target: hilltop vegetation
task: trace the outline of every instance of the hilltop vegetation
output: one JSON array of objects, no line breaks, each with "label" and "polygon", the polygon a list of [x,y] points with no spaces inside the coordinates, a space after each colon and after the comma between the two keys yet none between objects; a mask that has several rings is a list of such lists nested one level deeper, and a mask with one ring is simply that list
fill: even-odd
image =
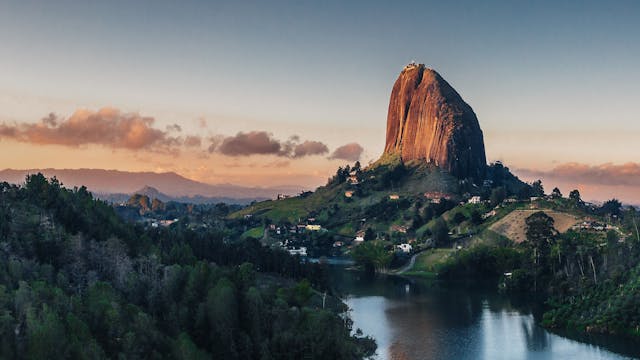
[{"label": "hilltop vegetation", "polygon": [[[0,183],[0,358],[120,358],[237,359],[362,358],[374,351],[375,345],[371,339],[351,336],[351,322],[342,315],[345,306],[333,296],[327,297],[326,308],[318,290],[328,290],[326,274],[321,265],[304,264],[284,252],[263,247],[254,240],[242,240],[228,236],[239,232],[221,227],[190,229],[184,221],[165,228],[150,228],[123,222],[108,203],[96,200],[85,188],[64,189],[56,179],[49,181],[39,174],[27,177],[24,187]],[[222,206],[212,209],[222,217],[227,215]]]}]

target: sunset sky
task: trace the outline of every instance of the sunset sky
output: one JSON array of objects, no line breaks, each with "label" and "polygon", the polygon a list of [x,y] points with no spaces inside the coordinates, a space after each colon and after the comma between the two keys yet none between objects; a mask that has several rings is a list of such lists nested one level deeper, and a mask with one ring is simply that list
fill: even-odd
[{"label": "sunset sky", "polygon": [[134,171],[173,171],[201,182],[267,186],[298,184],[312,188],[325,182],[338,166],[359,159],[365,164],[378,158],[384,147],[387,107],[391,88],[402,67],[413,59],[437,70],[475,110],[484,133],[488,161],[501,160],[524,180],[543,179],[547,191],[558,184],[565,193],[577,186],[586,199],[602,200],[614,196],[640,204],[640,116],[636,108],[640,98],[640,1],[463,2],[393,1],[174,1],[0,1],[0,168],[98,168]]}]

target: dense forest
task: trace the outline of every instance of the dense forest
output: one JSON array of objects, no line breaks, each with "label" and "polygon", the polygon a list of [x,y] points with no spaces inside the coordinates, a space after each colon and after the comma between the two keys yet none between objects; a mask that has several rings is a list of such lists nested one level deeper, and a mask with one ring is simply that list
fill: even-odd
[{"label": "dense forest", "polygon": [[55,178],[49,180],[39,174],[27,177],[24,187],[0,183],[0,358],[95,358],[260,359],[359,359],[371,354],[376,349],[373,340],[352,335],[351,322],[345,315],[343,303],[330,295],[326,303],[322,293],[328,290],[326,271],[322,265],[305,264],[285,252],[262,247],[255,239],[240,240],[229,236],[231,232],[218,228],[191,229],[179,223],[167,228],[148,228],[123,221],[109,204],[95,199],[85,188],[65,189]]}]

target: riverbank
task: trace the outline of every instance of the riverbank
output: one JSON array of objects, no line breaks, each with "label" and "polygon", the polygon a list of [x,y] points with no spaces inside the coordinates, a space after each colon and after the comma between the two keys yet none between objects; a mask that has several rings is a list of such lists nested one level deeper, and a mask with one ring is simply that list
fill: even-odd
[{"label": "riverbank", "polygon": [[378,359],[405,358],[506,359],[530,358],[543,359],[578,358],[582,360],[599,359],[621,359],[640,356],[640,349],[636,349],[635,342],[613,337],[580,337],[551,332],[540,326],[539,310],[527,302],[527,298],[515,299],[481,287],[459,286],[450,282],[433,282],[415,277],[380,275],[371,276],[355,271],[343,271],[339,267],[332,270],[331,279],[351,310],[350,315],[354,322],[353,330],[361,329],[364,334],[374,337],[378,345]]}]

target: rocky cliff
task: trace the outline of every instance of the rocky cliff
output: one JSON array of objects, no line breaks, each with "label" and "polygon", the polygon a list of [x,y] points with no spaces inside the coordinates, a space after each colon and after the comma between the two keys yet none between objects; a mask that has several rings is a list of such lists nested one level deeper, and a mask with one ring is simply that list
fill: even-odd
[{"label": "rocky cliff", "polygon": [[483,134],[474,111],[448,83],[435,71],[420,64],[412,64],[405,67],[396,81],[391,94],[388,112],[385,154],[399,155],[403,161],[420,160],[434,163],[459,178],[471,178],[478,181],[483,179],[486,163]]}]

